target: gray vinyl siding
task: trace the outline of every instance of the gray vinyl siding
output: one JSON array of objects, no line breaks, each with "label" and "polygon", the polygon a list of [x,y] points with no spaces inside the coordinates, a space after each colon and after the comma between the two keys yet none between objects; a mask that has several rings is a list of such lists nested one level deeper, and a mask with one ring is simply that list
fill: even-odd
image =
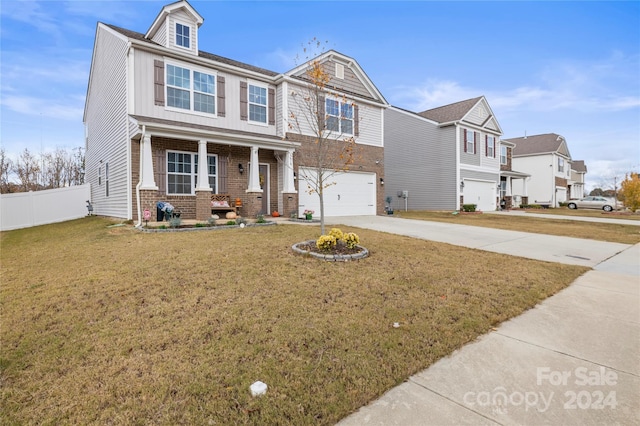
[{"label": "gray vinyl siding", "polygon": [[475,152],[465,152],[465,146],[466,142],[464,132],[465,128],[460,128],[460,163],[469,165],[480,166],[482,151],[484,148],[484,141],[482,133],[470,128],[465,129],[469,132],[476,132],[476,138],[475,142],[477,145]]},{"label": "gray vinyl siding", "polygon": [[167,30],[167,28],[166,24],[160,26],[157,31],[154,35],[152,39],[152,40],[160,45],[164,46],[168,46],[167,33],[166,28]]},{"label": "gray vinyl siding", "polygon": [[470,111],[465,117],[465,121],[467,121],[477,125],[481,125],[485,122],[489,115],[489,111],[481,101],[477,106]]},{"label": "gray vinyl siding", "polygon": [[460,174],[460,178],[461,180],[465,179],[469,179],[485,181],[499,182],[499,173],[491,173],[478,171],[461,169]]},{"label": "gray vinyl siding", "polygon": [[[185,62],[166,58],[146,51],[136,50],[135,59],[135,86],[136,90],[134,99],[135,105],[135,115],[158,118],[192,124],[239,130],[269,135],[277,135],[276,125],[259,125],[240,119],[240,81],[248,82],[247,78],[225,72],[221,72],[213,67],[200,65],[195,66]],[[187,111],[183,112],[168,109],[164,106],[155,105],[154,98],[154,60],[165,61],[165,70],[167,62],[193,69],[197,69],[218,76],[223,76],[225,80],[225,117],[215,115],[201,115]],[[275,85],[268,85],[269,88],[277,89]],[[218,91],[216,86],[216,96]]]},{"label": "gray vinyl siding", "polygon": [[[91,185],[91,196],[95,214],[123,218],[130,218],[129,204],[130,192],[128,165],[128,129],[126,73],[127,67],[127,41],[98,26],[90,83],[87,94],[86,122],[88,139],[86,155],[87,180]],[[106,198],[105,166],[109,163],[109,196]],[[102,183],[98,183],[98,167],[102,167]]]},{"label": "gray vinyl siding", "polygon": [[[322,64],[323,71],[331,78],[327,84],[330,87],[335,87],[339,90],[349,93],[369,98],[372,96],[363,83],[348,65],[344,64],[344,78],[342,79],[336,77],[336,61],[327,61]],[[297,75],[305,78],[305,70],[298,72]]]},{"label": "gray vinyl siding", "polygon": [[285,132],[284,125],[284,116],[283,111],[284,107],[283,105],[284,97],[283,99],[284,94],[284,90],[283,85],[279,85],[276,91],[276,134],[279,136],[284,136]]},{"label": "gray vinyl siding", "polygon": [[385,175],[384,196],[391,196],[393,209],[404,209],[404,199],[397,197],[398,191],[409,190],[408,208],[412,210],[456,210],[456,166],[455,131],[453,127],[441,129],[435,124],[416,116],[402,112],[394,108],[390,108],[385,111],[384,135],[385,151]]}]

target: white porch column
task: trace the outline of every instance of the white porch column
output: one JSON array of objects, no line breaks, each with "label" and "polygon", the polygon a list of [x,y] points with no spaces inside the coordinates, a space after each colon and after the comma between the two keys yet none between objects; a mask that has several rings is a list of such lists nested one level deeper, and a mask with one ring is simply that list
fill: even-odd
[{"label": "white porch column", "polygon": [[249,183],[248,188],[246,192],[262,192],[262,189],[260,188],[259,173],[258,147],[252,146],[251,149],[250,165],[249,178]]},{"label": "white porch column", "polygon": [[288,150],[285,155],[284,168],[284,177],[283,188],[282,192],[287,193],[296,193],[294,181],[293,160],[293,150]]},{"label": "white porch column", "polygon": [[527,177],[523,179],[523,192],[522,196],[528,196],[527,189],[527,182],[529,179],[529,177]]},{"label": "white porch column", "polygon": [[513,178],[509,176],[507,176],[506,182],[505,195],[508,196],[512,196],[512,184]]},{"label": "white porch column", "polygon": [[145,190],[159,190],[154,179],[153,161],[151,145],[151,136],[148,134],[144,134],[140,141],[140,155],[141,177],[140,175],[141,182],[140,189]]},{"label": "white porch column", "polygon": [[199,159],[197,172],[198,180],[197,187],[194,189],[197,191],[213,191],[209,185],[208,172],[207,144],[206,140],[199,140],[198,145],[198,159]]}]

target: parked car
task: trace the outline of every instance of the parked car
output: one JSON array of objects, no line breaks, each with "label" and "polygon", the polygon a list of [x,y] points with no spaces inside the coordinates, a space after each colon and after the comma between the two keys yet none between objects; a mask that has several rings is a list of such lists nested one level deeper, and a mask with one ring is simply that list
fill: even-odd
[{"label": "parked car", "polygon": [[605,211],[609,212],[613,210],[622,208],[622,204],[619,202],[614,202],[613,200],[600,196],[589,196],[579,200],[570,200],[567,205],[569,209],[601,209]]}]

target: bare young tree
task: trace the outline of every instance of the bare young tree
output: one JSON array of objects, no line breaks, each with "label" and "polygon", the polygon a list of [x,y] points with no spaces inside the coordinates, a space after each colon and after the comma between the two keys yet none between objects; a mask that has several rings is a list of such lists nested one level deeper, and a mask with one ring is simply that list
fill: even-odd
[{"label": "bare young tree", "polygon": [[[321,229],[321,233],[325,234],[324,205],[324,190],[337,183],[331,178],[339,173],[348,171],[350,165],[354,163],[356,146],[353,127],[357,125],[357,105],[329,86],[331,76],[318,59],[308,61],[301,85],[293,88],[291,95],[292,99],[290,111],[288,111],[288,126],[290,131],[295,131],[301,135],[304,146],[296,152],[298,164],[306,167],[299,170],[300,176],[307,184],[306,191],[310,194],[317,194],[319,198]],[[320,47],[320,42],[314,38],[310,43]]]},{"label": "bare young tree", "polygon": [[40,171],[40,168],[38,160],[26,147],[20,154],[15,162],[13,170],[17,177],[20,189],[25,192],[32,190],[37,190],[38,184],[38,175]]},{"label": "bare young tree", "polygon": [[0,193],[6,193],[10,192],[11,185],[10,184],[10,175],[14,167],[13,162],[7,155],[4,148],[0,148]]}]

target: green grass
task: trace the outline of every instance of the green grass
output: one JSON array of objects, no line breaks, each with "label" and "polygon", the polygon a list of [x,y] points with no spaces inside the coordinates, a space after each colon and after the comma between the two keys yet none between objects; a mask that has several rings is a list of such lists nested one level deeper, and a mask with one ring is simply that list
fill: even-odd
[{"label": "green grass", "polygon": [[[0,346],[0,423],[5,424],[320,424],[332,424],[439,359],[567,286],[587,268],[529,260],[359,229],[360,242],[372,252],[369,258],[357,262],[329,263],[291,253],[291,244],[318,237],[319,227],[290,225],[191,232],[142,233],[127,227],[106,228],[110,221],[95,217],[65,223],[1,233]],[[251,398],[248,386],[260,379],[270,387],[263,398]]]},{"label": "green grass", "polygon": [[[420,211],[400,211],[393,214],[398,217],[442,222],[509,230],[571,237],[629,244],[635,244],[640,242],[640,226],[609,223],[574,221],[562,219],[542,218],[522,215],[470,214],[452,214],[452,212]],[[627,216],[619,216],[618,218],[627,218]],[[559,209],[548,209],[552,212]],[[536,209],[533,213],[539,213]]]}]

